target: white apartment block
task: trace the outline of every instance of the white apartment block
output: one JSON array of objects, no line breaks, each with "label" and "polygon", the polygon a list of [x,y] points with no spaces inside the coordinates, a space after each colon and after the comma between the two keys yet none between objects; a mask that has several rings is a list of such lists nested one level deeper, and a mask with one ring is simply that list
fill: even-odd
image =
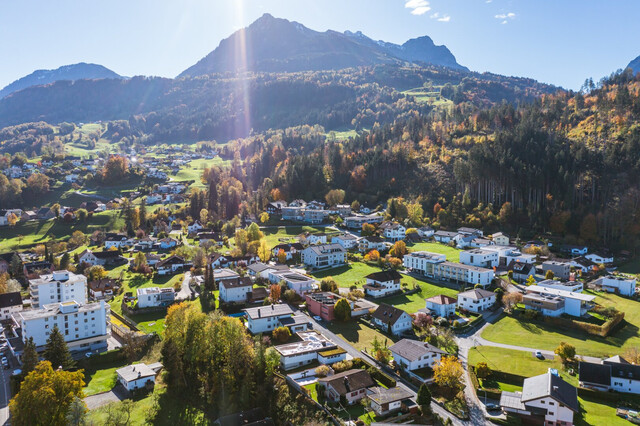
[{"label": "white apartment block", "polygon": [[137,289],[137,301],[138,299],[137,307],[142,308],[161,307],[170,305],[175,299],[175,292],[173,288],[168,288],[150,287],[148,288],[141,288]]},{"label": "white apartment block", "polygon": [[345,264],[347,259],[347,251],[339,244],[323,244],[325,245],[310,246],[302,251],[302,261],[305,265],[317,268],[324,268],[341,265]]},{"label": "white apartment block", "polygon": [[13,317],[21,327],[23,343],[32,337],[37,348],[43,348],[51,332],[56,324],[71,351],[84,350],[102,350],[107,348],[107,339],[110,334],[110,306],[103,301],[83,305],[73,301],[48,304],[39,309],[32,309],[23,311]]},{"label": "white apartment block", "polygon": [[461,309],[465,309],[472,312],[478,313],[492,307],[496,301],[496,297],[495,293],[482,289],[475,289],[457,294],[458,308]]},{"label": "white apartment block", "polygon": [[274,305],[255,307],[243,309],[246,315],[247,319],[246,325],[249,331],[253,334],[271,332],[282,325],[281,320],[292,317],[293,312],[289,306],[285,304],[277,304]]},{"label": "white apartment block", "polygon": [[404,256],[403,263],[406,268],[412,271],[417,272],[429,277],[434,277],[434,273],[435,265],[446,261],[446,255],[423,251],[418,252],[413,252]]},{"label": "white apartment block", "polygon": [[87,300],[87,278],[83,275],[76,274],[65,270],[55,271],[51,274],[42,275],[36,279],[29,280],[29,287],[33,308],[39,308],[48,304],[75,301],[83,305]]},{"label": "white apartment block", "polygon": [[484,268],[492,268],[498,266],[499,260],[498,252],[489,250],[479,249],[473,249],[460,252],[459,258],[461,263],[467,265],[476,266]]}]

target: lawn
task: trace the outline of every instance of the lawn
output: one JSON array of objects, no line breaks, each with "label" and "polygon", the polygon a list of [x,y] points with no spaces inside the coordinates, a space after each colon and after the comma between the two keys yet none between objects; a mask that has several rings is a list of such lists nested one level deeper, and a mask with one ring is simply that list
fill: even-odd
[{"label": "lawn", "polygon": [[0,251],[6,251],[13,250],[17,248],[24,248],[45,242],[50,238],[61,239],[68,239],[75,230],[79,230],[86,234],[90,234],[96,230],[117,230],[124,226],[124,220],[120,217],[118,211],[113,210],[94,214],[92,218],[82,222],[77,221],[70,223],[66,223],[60,220],[36,221],[20,222],[13,227],[2,227],[0,230]]},{"label": "lawn", "polygon": [[604,306],[613,306],[625,313],[625,321],[609,337],[605,338],[590,335],[578,330],[567,330],[561,329],[556,326],[538,321],[529,321],[507,316],[502,317],[499,321],[487,327],[482,334],[482,337],[488,340],[501,343],[524,346],[537,349],[554,350],[562,340],[575,346],[577,354],[598,357],[607,357],[624,353],[628,348],[640,346],[640,305],[635,301],[612,294],[598,292],[596,302]]},{"label": "lawn", "polygon": [[328,277],[332,277],[337,282],[340,287],[348,288],[355,284],[361,286],[366,281],[365,276],[382,270],[378,267],[361,262],[354,262],[344,266],[314,273],[310,274],[310,275],[319,280]]},{"label": "lawn", "polygon": [[[376,300],[376,302],[385,303],[401,309],[409,313],[414,313],[426,307],[425,299],[439,294],[443,294],[455,298],[458,293],[457,291],[446,287],[441,287],[420,281],[418,283],[421,288],[421,292],[408,295],[400,295],[383,298]],[[402,282],[408,282],[410,289],[414,281],[404,276]]]},{"label": "lawn", "polygon": [[206,167],[210,167],[214,165],[222,166],[229,163],[219,157],[215,157],[212,159],[196,159],[181,167],[177,174],[169,176],[178,181],[184,181],[191,180],[195,182],[191,186],[192,188],[196,187],[203,188],[205,187],[201,180],[202,174],[205,168]]},{"label": "lawn", "polygon": [[352,320],[345,323],[335,322],[327,326],[328,329],[348,342],[358,350],[371,349],[371,343],[377,335],[379,340],[383,342],[386,340],[390,347],[394,342],[389,338],[376,330],[361,323],[355,320]]},{"label": "lawn", "polygon": [[265,237],[265,239],[269,247],[273,247],[283,242],[296,242],[293,238],[304,232],[317,233],[325,232],[325,227],[301,226],[282,226],[276,228],[272,227],[261,229]]},{"label": "lawn", "polygon": [[434,253],[442,254],[446,255],[447,261],[458,262],[459,260],[459,254],[461,250],[451,247],[447,245],[435,242],[422,242],[407,246],[410,252],[422,251],[426,251]]}]

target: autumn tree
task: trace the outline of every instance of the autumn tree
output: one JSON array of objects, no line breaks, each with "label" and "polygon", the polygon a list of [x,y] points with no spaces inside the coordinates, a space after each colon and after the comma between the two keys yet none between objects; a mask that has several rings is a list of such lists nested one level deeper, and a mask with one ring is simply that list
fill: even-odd
[{"label": "autumn tree", "polygon": [[346,298],[342,298],[337,301],[334,307],[334,316],[340,321],[348,321],[351,317],[351,307],[349,302]]},{"label": "autumn tree", "polygon": [[625,352],[623,358],[627,361],[633,364],[639,364],[640,362],[640,349],[637,347],[629,347]]},{"label": "autumn tree", "polygon": [[279,342],[283,343],[287,342],[290,338],[291,337],[291,333],[288,327],[282,326],[273,330],[272,334],[274,339]]},{"label": "autumn tree", "polygon": [[560,357],[564,363],[574,358],[576,354],[576,350],[574,346],[565,342],[561,342],[559,346],[553,352]]},{"label": "autumn tree", "polygon": [[56,324],[53,328],[45,345],[44,358],[57,368],[60,367],[65,370],[71,369],[75,366],[75,362],[71,356],[67,345],[62,334]]},{"label": "autumn tree", "polygon": [[536,281],[533,275],[529,275],[525,282],[526,285],[528,286],[535,285],[536,283]]},{"label": "autumn tree", "polygon": [[14,213],[10,213],[7,218],[7,221],[8,225],[12,227],[16,225],[19,219]]},{"label": "autumn tree", "polygon": [[49,183],[49,179],[46,175],[39,173],[34,173],[28,177],[27,180],[26,190],[28,190],[32,196],[36,197],[41,196],[45,194],[49,191],[50,187]]},{"label": "autumn tree", "polygon": [[111,155],[107,160],[103,167],[102,174],[103,181],[109,183],[116,182],[120,181],[127,176],[128,170],[128,161],[126,157],[117,155]]},{"label": "autumn tree", "polygon": [[479,362],[475,367],[475,373],[477,377],[484,380],[485,379],[490,376],[492,372],[490,368],[486,362]]},{"label": "autumn tree", "polygon": [[337,282],[332,278],[334,277],[326,277],[321,280],[320,286],[321,290],[321,291],[326,292],[334,292],[334,293],[338,291],[338,286]]},{"label": "autumn tree", "polygon": [[328,205],[330,206],[334,206],[343,202],[345,197],[345,191],[341,189],[332,189],[325,195],[325,199]]},{"label": "autumn tree", "polygon": [[380,341],[376,335],[373,340],[371,345],[372,349],[372,353],[375,359],[381,363],[386,365],[389,361],[391,357],[391,352],[388,348],[385,342]]},{"label": "autumn tree", "polygon": [[257,252],[257,254],[262,262],[264,263],[268,262],[271,258],[272,253],[266,242],[263,238],[260,242]]},{"label": "autumn tree", "polygon": [[85,244],[87,240],[87,236],[81,231],[78,230],[74,231],[69,239],[69,243],[74,247],[79,247]]},{"label": "autumn tree", "polygon": [[408,253],[407,246],[406,248],[406,243],[402,240],[398,241],[396,241],[392,247],[389,252],[390,255],[394,257],[401,258]]},{"label": "autumn tree", "polygon": [[551,270],[547,270],[545,274],[545,280],[553,280],[555,275],[554,276],[554,272]]},{"label": "autumn tree", "polygon": [[434,375],[433,376],[436,384],[447,391],[449,397],[452,397],[458,394],[464,388],[464,384],[463,380],[464,370],[460,361],[456,357],[450,356],[444,356],[433,368]]},{"label": "autumn tree", "polygon": [[254,222],[247,228],[246,233],[248,242],[258,241],[264,238],[264,235],[260,229],[257,223]]},{"label": "autumn tree", "polygon": [[281,289],[280,285],[276,284],[274,284],[270,286],[270,299],[271,299],[273,303],[277,303],[280,300],[281,296]]},{"label": "autumn tree", "polygon": [[511,311],[517,304],[522,302],[523,298],[523,295],[519,292],[511,292],[506,294],[505,294],[502,299],[502,303],[504,304],[505,308],[507,311]]},{"label": "autumn tree", "polygon": [[417,312],[414,317],[413,322],[413,324],[420,328],[425,328],[430,327],[433,323],[433,319],[430,314],[429,316],[427,313],[421,312]]},{"label": "autumn tree", "polygon": [[364,256],[364,260],[367,262],[375,262],[379,261],[380,257],[380,255],[379,251],[374,249],[375,250],[372,250]]},{"label": "autumn tree", "polygon": [[287,258],[287,254],[286,253],[283,249],[279,249],[278,252],[277,256],[278,262],[282,264],[286,263]]},{"label": "autumn tree", "polygon": [[581,223],[580,228],[580,238],[588,242],[592,242],[596,241],[598,237],[597,230],[597,223],[595,215],[591,214],[587,214],[584,218]]},{"label": "autumn tree", "polygon": [[84,275],[87,276],[88,281],[98,281],[102,279],[107,277],[107,273],[103,266],[99,265],[94,265],[84,271]]},{"label": "autumn tree", "polygon": [[26,376],[20,387],[19,391],[10,402],[9,406],[11,414],[11,424],[18,426],[44,425],[67,426],[67,416],[71,405],[77,398],[83,398],[84,374],[82,370],[72,372],[53,369],[50,361],[43,361],[38,364],[33,371]]},{"label": "autumn tree", "polygon": [[270,217],[268,213],[266,212],[264,212],[260,214],[259,219],[262,224],[267,223],[270,219]]},{"label": "autumn tree", "polygon": [[362,226],[361,236],[370,236],[374,234],[376,228],[375,227],[373,224],[365,223]]}]

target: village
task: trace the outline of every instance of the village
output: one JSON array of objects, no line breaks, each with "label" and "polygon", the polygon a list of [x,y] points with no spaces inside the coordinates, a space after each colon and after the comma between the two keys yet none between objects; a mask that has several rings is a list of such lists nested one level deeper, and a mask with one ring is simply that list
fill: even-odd
[{"label": "village", "polygon": [[[3,402],[11,398],[8,384],[22,379],[25,351],[45,352],[53,340],[62,338],[75,361],[87,371],[85,392],[88,409],[99,413],[110,404],[152,393],[163,368],[160,355],[146,350],[162,339],[168,309],[183,302],[205,312],[218,312],[242,322],[250,336],[268,336],[288,385],[336,421],[355,424],[407,420],[426,414],[457,424],[475,424],[481,418],[508,425],[514,418],[544,420],[545,424],[573,424],[585,416],[621,415],[631,418],[640,385],[640,366],[628,354],[640,352],[640,338],[628,333],[638,326],[636,276],[622,272],[628,253],[613,254],[601,247],[566,245],[545,236],[528,240],[469,227],[447,230],[393,221],[385,204],[374,206],[299,200],[272,200],[262,210],[223,224],[210,222],[206,214],[194,218],[186,207],[196,179],[172,179],[194,163],[214,158],[217,152],[187,153],[165,148],[146,156],[131,151],[126,158],[145,178],[145,184],[112,198],[88,195],[77,206],[52,205],[0,210],[0,232],[4,232],[0,265],[7,290],[0,297]],[[64,185],[76,185],[78,193],[86,176],[104,166],[105,158],[91,160],[67,157],[62,171],[49,160],[2,170],[10,178],[24,178],[41,172],[52,179],[64,174]],[[68,237],[57,234],[33,240],[23,231],[36,226],[65,227]],[[147,231],[129,224],[131,209],[155,218]],[[119,224],[114,226],[97,220],[104,217]]]}]

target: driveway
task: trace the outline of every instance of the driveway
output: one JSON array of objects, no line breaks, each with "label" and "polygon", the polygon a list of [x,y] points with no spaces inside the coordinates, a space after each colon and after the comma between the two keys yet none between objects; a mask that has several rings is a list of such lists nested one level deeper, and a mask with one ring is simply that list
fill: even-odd
[{"label": "driveway", "polygon": [[189,271],[185,272],[180,291],[176,294],[176,300],[186,300],[191,298],[191,289],[189,284],[191,279],[191,273],[192,272]]},{"label": "driveway", "polygon": [[111,391],[101,393],[84,398],[84,402],[86,403],[88,409],[91,410],[107,405],[114,402],[118,402],[126,399],[128,395],[124,387],[120,385],[116,385]]}]

